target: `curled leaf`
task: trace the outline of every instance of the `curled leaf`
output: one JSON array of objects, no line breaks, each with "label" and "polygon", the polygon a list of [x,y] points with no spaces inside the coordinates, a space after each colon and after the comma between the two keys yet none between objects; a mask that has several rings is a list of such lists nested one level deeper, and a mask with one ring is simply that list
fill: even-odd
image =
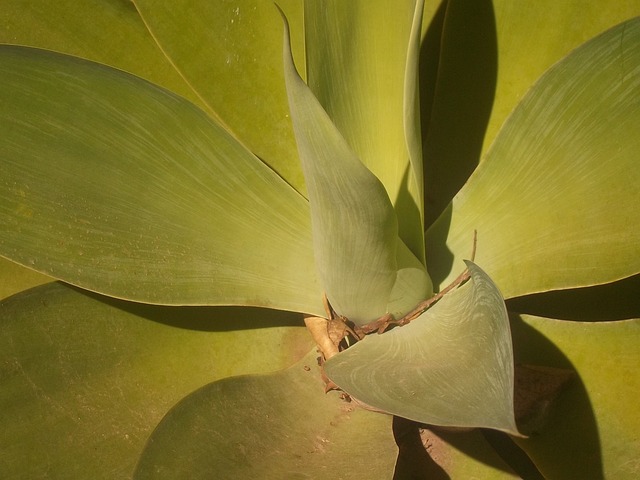
[{"label": "curled leaf", "polygon": [[328,377],[346,392],[372,407],[419,422],[444,426],[493,428],[518,435],[514,417],[514,365],[509,321],[503,300],[497,287],[481,269],[471,262],[467,262],[471,280],[445,296],[421,316],[407,325],[380,335],[372,335],[326,362],[325,371]]}]

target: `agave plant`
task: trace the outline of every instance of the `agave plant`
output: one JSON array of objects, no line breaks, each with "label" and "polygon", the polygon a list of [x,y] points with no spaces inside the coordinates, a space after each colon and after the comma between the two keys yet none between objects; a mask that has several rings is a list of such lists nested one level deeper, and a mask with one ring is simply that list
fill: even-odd
[{"label": "agave plant", "polygon": [[[276,6],[258,0],[195,2],[136,0],[132,2],[58,2],[55,7],[10,3],[0,35],[0,180],[0,247],[6,298],[0,305],[0,469],[7,478],[402,478],[636,478],[640,413],[637,405],[640,324],[634,302],[640,266],[637,153],[640,149],[640,23],[633,1],[602,14],[595,0],[590,10],[547,2],[531,6],[450,1],[426,6],[419,1],[288,1]],[[617,309],[595,305],[602,299],[620,298]],[[536,15],[558,20],[541,26]]]}]

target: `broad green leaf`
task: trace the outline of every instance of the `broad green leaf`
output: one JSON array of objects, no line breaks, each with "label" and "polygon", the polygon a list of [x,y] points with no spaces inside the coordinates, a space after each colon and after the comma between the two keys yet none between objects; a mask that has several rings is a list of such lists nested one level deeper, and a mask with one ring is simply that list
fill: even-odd
[{"label": "broad green leaf", "polygon": [[311,343],[305,328],[286,326],[301,322],[297,315],[245,308],[163,307],[135,304],[97,296],[59,283],[52,283],[22,293],[0,303],[0,470],[3,478],[58,478],[99,479],[130,478],[145,441],[168,410],[186,395],[215,379],[245,373],[264,373],[286,367],[304,356]]},{"label": "broad green leaf", "polygon": [[[423,103],[423,133],[429,137],[425,142],[425,174],[427,196],[426,221],[429,226],[448,204],[486,153],[503,123],[531,86],[545,71],[579,45],[617,24],[639,14],[640,6],[637,0],[620,0],[613,3],[608,0],[539,0],[535,2],[515,2],[511,0],[482,0],[476,1],[450,0],[441,3],[436,16],[432,13],[439,5],[430,2],[426,5],[423,49],[421,63],[421,90],[426,99]],[[436,92],[433,102],[429,101],[434,87]],[[436,75],[435,87],[430,83]]]},{"label": "broad green leaf", "polygon": [[509,323],[505,306],[499,291],[488,276],[473,263],[467,262],[471,277],[467,283],[446,295],[421,316],[405,326],[397,328],[380,335],[372,335],[328,360],[325,366],[326,374],[344,391],[370,406],[405,418],[424,423],[445,426],[493,428],[517,434],[513,409],[514,369]]},{"label": "broad green leaf", "polygon": [[285,371],[267,375],[229,378],[210,384],[191,394],[170,411],[150,437],[136,470],[135,480],[188,478],[193,479],[249,479],[356,479],[391,478],[397,452],[391,429],[391,417],[370,412],[342,400],[336,392],[325,395],[316,363],[316,353],[314,349],[302,360]]},{"label": "broad green leaf", "polygon": [[235,304],[273,307],[287,310],[322,313],[321,292],[314,275],[308,202],[192,104],[133,76],[82,60],[28,48],[5,47],[0,50],[0,129],[4,132],[0,144],[0,215],[4,227],[0,231],[0,254],[26,266],[76,285],[117,297],[162,304]]},{"label": "broad green leaf", "polygon": [[640,50],[640,18],[620,25],[580,47],[540,79],[507,121],[488,155],[446,211],[427,232],[427,249],[430,253],[430,272],[445,286],[455,274],[451,269],[452,260],[468,252],[474,229],[478,231],[477,260],[500,287],[506,298],[535,292],[605,283],[637,273],[640,269],[640,232],[631,226],[640,223],[640,210],[634,207],[640,202],[640,171],[637,167],[637,153],[640,149]]},{"label": "broad green leaf", "polygon": [[[399,245],[397,220],[395,212],[383,185],[354,153],[308,87],[297,73],[290,52],[288,35],[285,31],[284,48],[285,76],[292,119],[309,198],[312,220],[314,253],[320,280],[328,298],[337,312],[358,324],[366,323],[386,313],[398,275],[397,251],[405,253]],[[426,270],[417,262],[412,271],[422,278],[420,286],[429,288],[405,299],[399,297],[400,304],[393,303],[402,312],[406,312],[431,292]],[[410,258],[413,254],[407,251],[405,256]],[[409,267],[406,261],[401,267]]]},{"label": "broad green leaf", "polygon": [[50,282],[51,278],[24,267],[0,257],[0,300],[26,289],[45,283]]},{"label": "broad green leaf", "polygon": [[[134,2],[158,44],[215,117],[231,131],[253,152],[268,164],[299,191],[304,193],[304,185],[292,132],[283,77],[281,46],[281,19],[273,2],[260,0],[209,1],[171,0],[135,0]],[[277,2],[287,13],[293,25],[296,42],[296,52],[304,65],[302,34],[302,2],[285,0]]]},{"label": "broad green leaf", "polygon": [[417,106],[417,70],[422,2],[413,0],[396,1],[391,9],[387,2],[324,0],[307,0],[305,4],[305,34],[307,54],[308,84],[352,150],[383,183],[395,207],[399,222],[400,236],[419,259],[424,259],[422,224],[423,203],[422,180],[422,155],[419,134],[419,119],[415,113]]},{"label": "broad green leaf", "polygon": [[611,322],[570,322],[523,315],[513,320],[515,350],[518,361],[558,367],[575,369],[577,376],[551,407],[551,413],[546,425],[538,434],[518,441],[521,447],[528,452],[546,478],[636,479],[640,470],[640,437],[640,409],[638,405],[638,393],[640,389],[640,378],[637,373],[640,362],[640,319]]},{"label": "broad green leaf", "polygon": [[135,74],[173,91],[197,103],[199,99],[157,46],[141,19],[132,2],[119,0],[58,0],[51,2],[16,0],[4,0],[0,12],[0,43],[16,44],[37,47],[73,55],[109,65]]},{"label": "broad green leaf", "polygon": [[640,12],[639,0],[618,0],[614,2],[607,0],[538,0],[534,2],[515,2],[511,0],[492,0],[495,17],[497,47],[497,65],[495,94],[483,147],[483,154],[487,151],[499,132],[502,125],[529,89],[548,69],[586,41],[627,20],[637,16]]}]

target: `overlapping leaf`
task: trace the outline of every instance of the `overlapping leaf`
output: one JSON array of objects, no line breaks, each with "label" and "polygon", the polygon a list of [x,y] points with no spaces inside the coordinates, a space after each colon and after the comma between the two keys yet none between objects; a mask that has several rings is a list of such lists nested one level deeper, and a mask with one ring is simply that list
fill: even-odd
[{"label": "overlapping leaf", "polygon": [[62,0],[54,2],[25,2],[21,0],[5,0],[0,11],[0,43],[4,43],[37,47],[77,56],[112,66],[135,74],[164,87],[197,103],[199,99],[159,48],[148,31],[132,2],[126,1]]},{"label": "overlapping leaf", "polygon": [[431,252],[430,271],[444,285],[452,278],[451,259],[467,253],[473,230],[478,230],[478,260],[501,287],[505,298],[540,291],[603,283],[634,274],[640,270],[640,232],[627,227],[640,223],[640,210],[634,207],[640,202],[640,171],[637,167],[637,153],[640,149],[640,138],[637,134],[640,123],[640,20],[634,19],[618,26],[584,45],[550,70],[532,89],[506,123],[487,157],[427,235],[427,250]]},{"label": "overlapping leaf", "polygon": [[208,382],[234,374],[267,372],[283,368],[298,360],[311,347],[309,336],[303,327],[284,326],[300,322],[296,315],[252,309],[162,307],[136,304],[100,297],[54,282],[22,293],[0,302],[0,452],[0,468],[3,478],[90,478],[97,479],[130,478],[145,441],[168,410],[186,395]]},{"label": "overlapping leaf", "polygon": [[640,320],[635,319],[613,322],[569,322],[546,318],[523,315],[514,319],[514,341],[518,361],[576,370],[575,378],[551,408],[551,414],[543,430],[527,439],[518,440],[519,445],[528,453],[546,478],[581,478],[630,480],[637,478],[639,468],[638,455],[640,443],[637,433],[640,428],[640,410],[637,397],[640,385],[637,369],[640,362]]},{"label": "overlapping leaf", "polygon": [[505,306],[499,291],[488,276],[473,263],[467,262],[471,277],[466,284],[448,294],[420,317],[407,325],[380,335],[373,335],[328,360],[325,366],[326,373],[339,387],[368,405],[402,417],[425,423],[446,426],[481,427],[493,428],[517,434],[513,408],[514,368],[509,323]]},{"label": "overlapping leaf", "polygon": [[[273,2],[258,0],[237,0],[233,2],[173,0],[134,0],[135,4],[152,34],[164,52],[204,103],[208,106],[208,111],[231,131],[253,152],[267,163],[300,192],[304,192],[304,185],[292,131],[282,73],[281,38],[281,21]],[[296,36],[296,53],[304,65],[304,43],[302,39],[302,2],[284,0],[276,2],[287,12]]]},{"label": "overlapping leaf", "polygon": [[151,436],[136,470],[135,480],[188,478],[193,479],[232,479],[245,478],[278,479],[284,478],[353,479],[391,478],[397,453],[391,430],[391,417],[370,412],[343,401],[336,393],[323,395],[323,383],[318,376],[315,349],[299,362],[283,372],[267,375],[229,378],[205,386],[180,402],[163,420]]},{"label": "overlapping leaf", "polygon": [[1,146],[0,214],[4,226],[0,232],[0,254],[35,269],[77,285],[118,297],[163,304],[233,304],[267,306],[288,310],[322,312],[321,291],[315,281],[307,201],[193,105],[135,77],[82,60],[27,48],[5,47],[1,49],[0,128],[4,132]]},{"label": "overlapping leaf", "polygon": [[[401,313],[406,312],[431,293],[431,285],[425,270],[417,260],[411,261],[413,254],[400,245],[396,214],[383,185],[357,157],[310,90],[296,72],[289,47],[288,33],[284,41],[285,75],[293,124],[308,191],[312,220],[314,253],[321,283],[337,312],[360,324],[371,321],[387,312],[387,305],[392,301],[391,292],[399,277],[396,271],[409,267],[417,278],[416,282],[401,281],[408,291],[395,294],[394,306]],[[403,256],[403,264],[398,264],[398,253]]]},{"label": "overlapping leaf", "polygon": [[373,2],[365,0],[343,1],[325,1],[311,0],[305,2],[305,35],[307,51],[308,85],[356,155],[384,184],[398,215],[400,236],[419,259],[424,260],[422,223],[423,205],[422,157],[419,118],[416,111],[418,107],[417,76],[420,31],[423,1],[405,0],[394,3],[393,8],[383,2]]}]

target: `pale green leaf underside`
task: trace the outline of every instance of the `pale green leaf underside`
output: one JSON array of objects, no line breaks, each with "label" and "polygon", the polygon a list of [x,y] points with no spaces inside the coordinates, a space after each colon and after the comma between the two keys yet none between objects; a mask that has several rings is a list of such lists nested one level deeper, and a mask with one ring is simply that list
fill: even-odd
[{"label": "pale green leaf underside", "polygon": [[308,202],[192,104],[133,76],[79,59],[26,48],[6,47],[1,49],[0,128],[4,133],[0,141],[0,214],[3,226],[0,232],[0,254],[49,275],[86,288],[117,297],[162,304],[242,304],[321,313],[321,292],[314,275]]},{"label": "pale green leaf underside", "polygon": [[608,282],[634,274],[640,270],[640,231],[634,227],[640,223],[640,170],[637,165],[640,144],[640,18],[620,25],[582,46],[554,67],[536,84],[507,121],[487,157],[454,200],[449,208],[426,234],[431,274],[445,285],[455,275],[450,262],[467,253],[474,228],[478,231],[477,260],[501,288],[506,298],[528,293]]},{"label": "pale green leaf underside", "polygon": [[513,319],[514,339],[519,362],[574,369],[577,373],[575,378],[552,406],[549,419],[540,433],[527,439],[518,440],[519,445],[528,453],[546,478],[586,478],[632,480],[637,478],[640,470],[640,439],[637,434],[640,429],[640,410],[638,406],[640,351],[640,319],[611,322],[572,322],[522,315],[520,319]]},{"label": "pale green leaf underside", "polygon": [[419,120],[415,113],[417,107],[416,74],[422,2],[404,0],[394,3],[391,9],[386,2],[372,2],[367,0],[329,1],[307,0],[305,4],[305,35],[307,50],[308,85],[357,156],[383,183],[398,215],[400,236],[419,259],[424,260],[423,236],[422,161]]},{"label": "pale green leaf underside", "polygon": [[[173,0],[134,0],[135,4],[153,36],[173,64],[208,108],[209,113],[216,117],[253,152],[267,163],[292,185],[304,194],[304,187],[290,121],[282,72],[281,39],[281,21],[274,2],[261,0],[207,1]],[[278,4],[285,10],[292,23],[296,42],[295,54],[304,57],[302,34],[302,3],[295,0],[279,0]]]},{"label": "pale green leaf underside", "polygon": [[[255,328],[259,325],[291,324],[293,315],[247,308],[164,307],[134,304],[93,295],[59,283],[52,283],[22,293],[0,303],[0,468],[3,478],[30,478],[101,479],[130,478],[145,441],[168,410],[185,396],[213,380],[243,373],[264,373],[284,368],[296,361],[311,347],[309,335],[303,327]],[[220,331],[206,330],[213,325],[222,327]],[[232,331],[229,327],[240,325],[246,328]]]},{"label": "pale green leaf underside", "polygon": [[302,360],[285,371],[267,375],[230,378],[207,385],[186,398],[170,411],[151,436],[136,470],[135,480],[188,478],[193,479],[290,479],[307,478],[332,480],[338,478],[353,479],[392,478],[397,451],[391,430],[391,417],[366,411],[341,400],[335,391],[325,396],[316,363],[315,348]]},{"label": "pale green leaf underside", "polygon": [[403,327],[397,328],[381,335],[372,335],[329,360],[325,365],[326,374],[343,390],[366,404],[402,417],[424,423],[445,426],[493,428],[517,434],[513,410],[514,369],[510,329],[505,305],[497,288],[486,274],[472,262],[466,262],[472,276],[467,283],[446,295],[422,316]]},{"label": "pale green leaf underside", "polygon": [[[396,214],[383,185],[367,167],[356,156],[311,91],[298,75],[292,61],[288,36],[284,37],[285,76],[293,125],[309,197],[312,220],[314,254],[321,284],[336,311],[358,324],[366,323],[386,313],[398,274],[397,248],[400,251]],[[422,281],[416,284],[426,288],[418,294],[418,301],[429,295],[431,286],[424,268],[416,260],[414,272],[421,271]],[[404,305],[398,304],[400,311],[406,312],[417,303],[413,294]],[[413,254],[401,250],[409,258]]]}]

